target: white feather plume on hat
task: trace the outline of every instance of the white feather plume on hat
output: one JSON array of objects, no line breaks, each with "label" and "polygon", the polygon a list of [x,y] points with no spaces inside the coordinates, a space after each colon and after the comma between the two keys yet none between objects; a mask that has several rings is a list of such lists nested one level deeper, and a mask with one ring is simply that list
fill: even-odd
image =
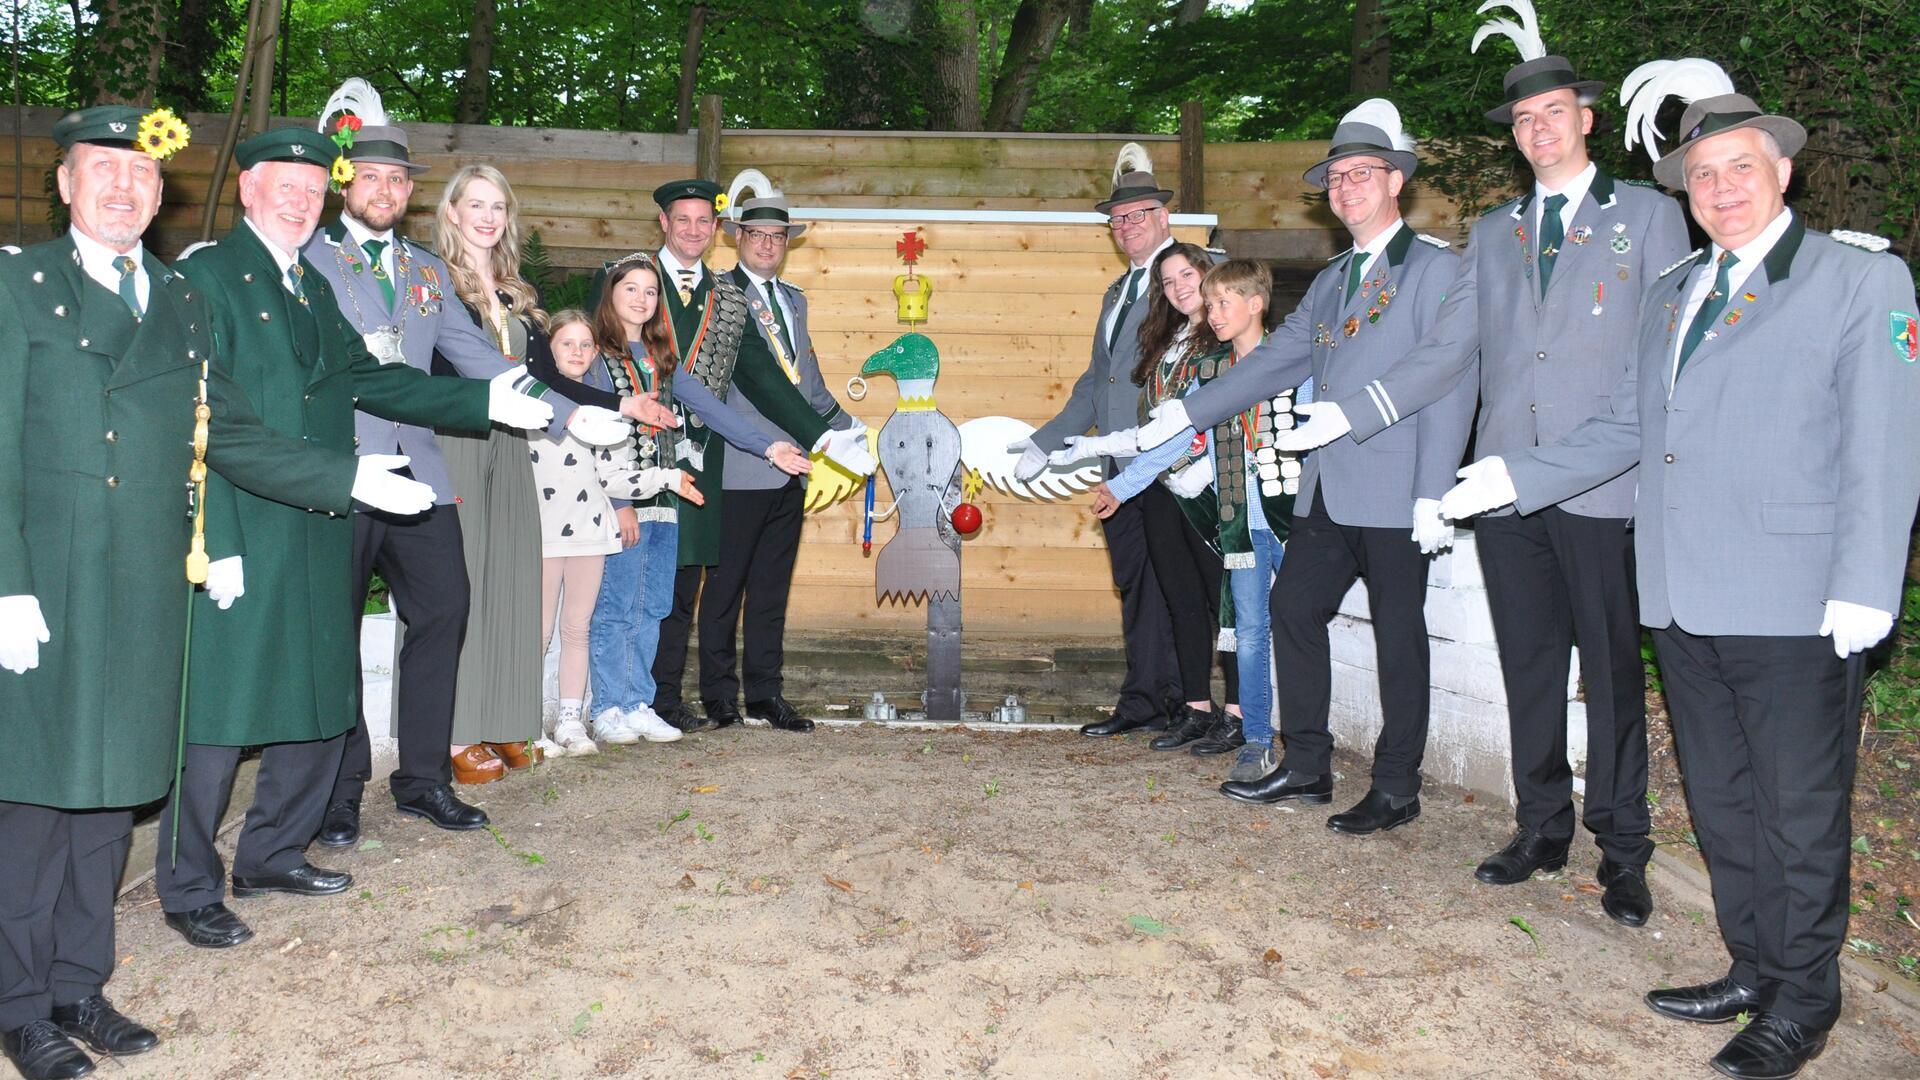
[{"label": "white feather plume on hat", "polygon": [[1154,169],[1148,151],[1138,143],[1128,142],[1121,147],[1117,155],[1112,177],[1112,185],[1117,188],[1126,174],[1135,172],[1151,174]]},{"label": "white feather plume on hat", "polygon": [[318,130],[327,134],[328,123],[341,112],[350,112],[366,126],[385,126],[390,124],[379,93],[365,79],[354,77],[344,81],[328,99],[320,114]]},{"label": "white feather plume on hat", "polygon": [[1483,41],[1493,35],[1502,35],[1514,42],[1523,62],[1539,59],[1546,55],[1546,48],[1539,31],[1537,15],[1530,0],[1486,0],[1477,10],[1476,14],[1483,14],[1492,9],[1504,7],[1512,9],[1519,18],[1518,22],[1508,18],[1491,18],[1480,26],[1471,42],[1470,52],[1476,53]]},{"label": "white feather plume on hat", "polygon": [[1708,98],[1736,93],[1736,89],[1727,73],[1713,62],[1699,58],[1685,58],[1678,60],[1656,60],[1639,65],[1621,83],[1620,101],[1628,110],[1624,144],[1630,151],[1638,141],[1655,163],[1662,158],[1656,142],[1662,136],[1657,125],[1657,113],[1667,97],[1676,97],[1688,104]]},{"label": "white feather plume on hat", "polygon": [[1418,145],[1403,129],[1401,117],[1393,103],[1386,98],[1370,98],[1358,104],[1342,118],[1341,123],[1359,123],[1373,126],[1388,134],[1394,149],[1411,153],[1416,151]]},{"label": "white feather plume on hat", "polygon": [[734,220],[738,221],[742,201],[739,196],[743,189],[751,191],[752,197],[759,198],[773,197],[779,194],[770,181],[761,171],[749,167],[737,174],[727,192],[727,215]]}]

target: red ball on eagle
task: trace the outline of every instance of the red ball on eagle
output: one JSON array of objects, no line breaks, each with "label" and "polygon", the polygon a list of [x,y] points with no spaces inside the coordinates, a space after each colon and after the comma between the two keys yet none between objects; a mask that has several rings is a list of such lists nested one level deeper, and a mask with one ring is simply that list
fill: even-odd
[{"label": "red ball on eagle", "polygon": [[951,517],[953,527],[961,536],[969,536],[978,531],[983,523],[983,517],[979,508],[972,504],[963,502],[956,506]]}]

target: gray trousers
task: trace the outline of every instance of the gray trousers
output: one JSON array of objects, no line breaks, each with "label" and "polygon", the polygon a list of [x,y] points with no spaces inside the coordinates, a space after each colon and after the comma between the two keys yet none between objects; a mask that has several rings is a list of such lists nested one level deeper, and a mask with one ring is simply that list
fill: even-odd
[{"label": "gray trousers", "polygon": [[0,853],[4,853],[5,871],[0,873],[0,1030],[11,1031],[33,1021],[47,1019],[56,1005],[69,1005],[102,991],[114,968],[114,903],[129,844],[133,813],[128,809],[72,810],[0,801]]},{"label": "gray trousers", "polygon": [[[263,748],[253,801],[239,835],[232,873],[242,877],[276,875],[295,869],[306,861],[305,851],[320,829],[346,740],[345,733],[326,740],[272,744]],[[159,820],[155,883],[164,911],[178,914],[223,901],[226,893],[225,870],[213,840],[230,797],[241,747],[187,744],[184,770]],[[179,817],[177,853],[174,844],[174,815]]]}]

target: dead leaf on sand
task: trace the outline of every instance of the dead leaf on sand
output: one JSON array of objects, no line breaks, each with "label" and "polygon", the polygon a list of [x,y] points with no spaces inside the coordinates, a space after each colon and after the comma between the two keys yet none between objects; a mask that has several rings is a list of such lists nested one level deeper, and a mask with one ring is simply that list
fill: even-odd
[{"label": "dead leaf on sand", "polygon": [[1027,890],[1031,891],[1034,887],[1034,884],[1031,880],[1018,882],[1016,885],[1016,889]]},{"label": "dead leaf on sand", "polygon": [[1315,1074],[1324,1079],[1336,1076],[1333,1070],[1319,1063],[1312,1063],[1310,1066]]},{"label": "dead leaf on sand", "polygon": [[682,889],[690,889],[694,888],[696,883],[690,874],[684,874],[678,883],[678,887]]},{"label": "dead leaf on sand", "polygon": [[720,790],[720,786],[713,784],[695,786],[691,789],[691,793],[696,794],[707,794],[714,793]]},{"label": "dead leaf on sand", "polygon": [[850,882],[835,878],[830,875],[823,874],[823,878],[825,882],[834,887],[850,894],[854,892],[854,887]]},{"label": "dead leaf on sand", "polygon": [[1262,957],[1263,964],[1271,967],[1280,968],[1284,968],[1284,964],[1282,955],[1277,949],[1271,948],[1267,948]]},{"label": "dead leaf on sand", "polygon": [[1597,895],[1604,893],[1602,887],[1594,883],[1582,883],[1577,886],[1577,891],[1584,894]]}]

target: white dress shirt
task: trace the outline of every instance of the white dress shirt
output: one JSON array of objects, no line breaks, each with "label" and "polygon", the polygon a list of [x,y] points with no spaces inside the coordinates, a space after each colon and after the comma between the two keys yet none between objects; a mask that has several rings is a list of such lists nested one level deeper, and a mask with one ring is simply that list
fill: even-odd
[{"label": "white dress shirt", "polygon": [[677,291],[681,283],[680,271],[686,269],[692,270],[691,284],[687,287],[697,290],[707,271],[704,262],[695,262],[690,268],[679,262],[670,249],[664,246],[658,253],[657,261],[666,279],[660,283],[663,289],[671,288]]},{"label": "white dress shirt", "polygon": [[[364,245],[367,240],[382,240],[385,245],[380,254],[381,268],[390,280],[395,280],[395,236],[393,230],[389,229],[382,232],[374,232],[366,225],[350,215],[343,212],[340,219],[354,244],[359,247],[363,255],[365,251]],[[272,249],[273,245],[269,242],[268,247]]]},{"label": "white dress shirt", "polygon": [[116,262],[124,256],[134,259],[136,268],[134,274],[135,291],[143,312],[148,309],[150,297],[150,281],[144,265],[144,251],[138,241],[126,252],[117,252],[76,229],[71,229],[70,234],[81,262],[81,267],[86,274],[118,298],[122,272]]},{"label": "white dress shirt", "polygon": [[1567,201],[1559,210],[1563,235],[1570,231],[1572,221],[1579,206],[1586,196],[1597,173],[1597,166],[1591,162],[1560,190],[1551,190],[1536,181],[1533,217],[1534,236],[1543,235],[1542,224],[1546,199],[1550,196],[1557,194],[1566,196]]},{"label": "white dress shirt", "polygon": [[297,255],[284,251],[273,241],[265,235],[251,219],[243,217],[247,226],[260,241],[276,264],[280,272],[281,285],[291,293],[293,289],[291,284],[287,279],[288,272],[297,262]]},{"label": "white dress shirt", "polygon": [[[1365,245],[1355,249],[1354,257],[1359,259],[1362,270],[1361,276],[1364,283],[1366,273],[1375,259],[1383,253],[1385,249],[1402,228],[1407,228],[1404,219],[1397,219],[1393,224],[1383,230]],[[1344,293],[1348,282],[1352,280],[1352,262],[1342,264],[1346,275],[1341,284],[1343,302],[1352,298]]]},{"label": "white dress shirt", "polygon": [[[1724,248],[1714,243],[1709,249],[1705,261],[1694,269],[1694,281],[1680,319],[1676,322],[1675,344],[1671,358],[1669,380],[1670,396],[1677,377],[1680,351],[1684,345],[1687,329],[1704,303],[1718,273],[1718,260]],[[1786,231],[1792,220],[1791,211],[1783,209],[1755,239],[1732,251],[1738,261],[1728,270],[1729,296],[1737,294]]]},{"label": "white dress shirt", "polygon": [[[1145,293],[1153,264],[1158,255],[1175,242],[1170,235],[1141,262],[1132,264],[1128,273],[1141,272],[1134,275],[1132,295],[1136,303]],[[1128,298],[1123,295],[1118,299],[1101,324],[1101,341],[1111,340],[1115,322]],[[1197,267],[1204,274],[1207,268]]]}]

